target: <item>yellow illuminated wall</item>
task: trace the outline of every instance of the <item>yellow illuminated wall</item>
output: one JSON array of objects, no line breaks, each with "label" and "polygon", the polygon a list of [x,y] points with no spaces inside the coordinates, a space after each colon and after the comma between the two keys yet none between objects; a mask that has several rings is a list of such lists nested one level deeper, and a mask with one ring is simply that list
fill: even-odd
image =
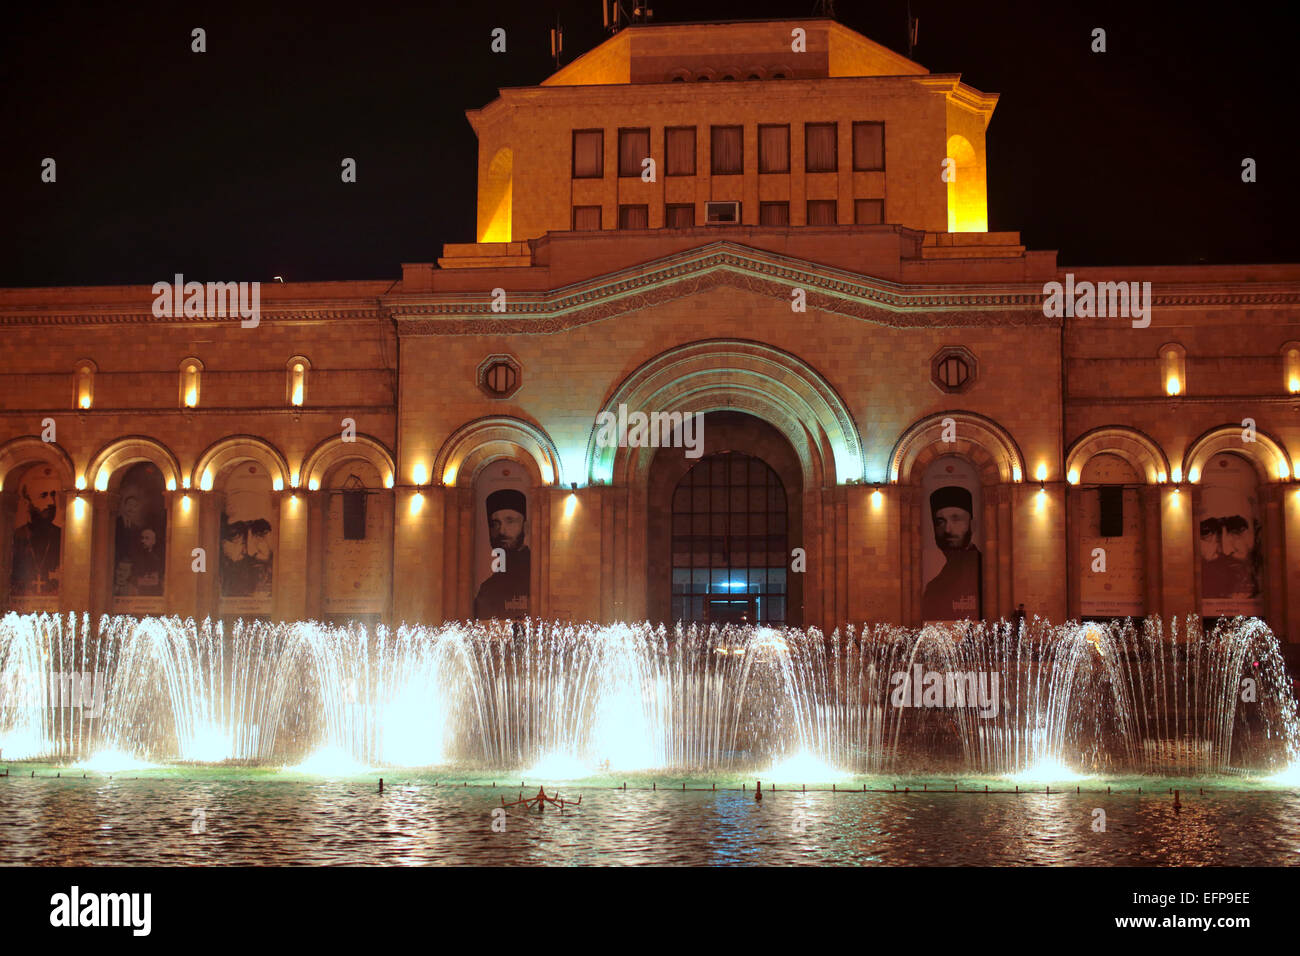
[{"label": "yellow illuminated wall", "polygon": [[959,133],[947,138],[946,158],[952,159],[947,187],[948,232],[988,232],[987,196],[984,159],[982,149],[978,152],[968,139]]},{"label": "yellow illuminated wall", "polygon": [[503,147],[497,151],[487,169],[479,191],[478,210],[478,242],[510,242],[512,237],[513,152],[509,147]]}]

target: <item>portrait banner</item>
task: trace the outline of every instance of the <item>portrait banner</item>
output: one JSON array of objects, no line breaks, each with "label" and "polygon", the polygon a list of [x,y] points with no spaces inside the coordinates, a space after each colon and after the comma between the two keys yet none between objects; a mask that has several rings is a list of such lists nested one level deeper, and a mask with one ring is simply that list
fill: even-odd
[{"label": "portrait banner", "polygon": [[65,510],[64,494],[57,470],[49,465],[37,463],[24,470],[17,480],[17,502],[12,543],[10,589],[10,607],[16,611],[57,610],[61,575],[62,538]]},{"label": "portrait banner", "polygon": [[129,613],[161,612],[165,585],[166,524],[167,516],[164,479],[157,466],[149,462],[142,462],[128,467],[118,489],[114,539],[112,589],[114,611]]},{"label": "portrait banner", "polygon": [[523,619],[529,615],[531,590],[531,563],[529,521],[531,483],[525,470],[518,462],[498,461],[487,466],[476,481],[474,501],[476,590],[473,605],[475,619]]},{"label": "portrait banner", "polygon": [[944,455],[927,468],[922,480],[922,580],[924,584],[922,599],[922,617],[926,622],[937,621],[977,620],[981,617],[982,553],[983,538],[980,483],[974,466],[963,458]]},{"label": "portrait banner", "polygon": [[1196,522],[1198,534],[1201,587],[1201,613],[1205,616],[1261,616],[1264,611],[1263,588],[1262,515],[1257,474],[1250,463],[1238,455],[1221,453],[1209,459],[1202,474]]},{"label": "portrait banner", "polygon": [[220,525],[220,606],[222,615],[265,615],[271,612],[273,588],[274,556],[277,545],[278,514],[270,477],[261,465],[246,462],[238,465],[231,471],[224,488],[224,502]]}]

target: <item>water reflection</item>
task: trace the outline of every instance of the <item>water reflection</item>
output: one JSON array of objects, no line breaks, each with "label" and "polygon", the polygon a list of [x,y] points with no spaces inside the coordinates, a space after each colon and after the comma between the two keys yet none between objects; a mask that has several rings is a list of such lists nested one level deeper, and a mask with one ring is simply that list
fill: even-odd
[{"label": "water reflection", "polygon": [[[799,865],[1272,865],[1296,863],[1300,851],[1300,796],[1292,792],[1184,792],[1178,814],[1168,793],[889,793],[776,791],[756,803],[752,793],[586,789],[581,806],[561,812],[508,811],[503,832],[494,832],[492,810],[516,788],[434,786],[425,782],[392,785],[379,795],[368,780],[331,782],[9,779],[0,784],[0,863],[59,865],[426,865]],[[1093,829],[1097,808],[1105,811],[1105,832]],[[195,833],[195,808],[204,810],[204,827]]]}]

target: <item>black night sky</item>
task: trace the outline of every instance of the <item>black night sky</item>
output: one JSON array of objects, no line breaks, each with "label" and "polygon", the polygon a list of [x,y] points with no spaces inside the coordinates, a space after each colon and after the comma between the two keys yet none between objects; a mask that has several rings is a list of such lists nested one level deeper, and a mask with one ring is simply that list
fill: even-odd
[{"label": "black night sky", "polygon": [[[433,261],[445,242],[473,241],[476,141],[463,111],[489,103],[498,87],[535,85],[551,72],[548,31],[558,13],[566,34],[566,63],[603,39],[598,0],[501,0],[493,3],[292,5],[259,3],[20,4],[7,9],[0,44],[0,207],[3,211],[0,286],[150,283],[179,271],[199,278],[308,280],[399,277],[401,261]],[[1219,3],[1210,17],[1178,3],[911,0],[921,31],[914,58],[936,73],[961,72],[966,83],[1002,95],[988,135],[990,229],[1019,231],[1030,248],[1059,250],[1062,265],[1300,262],[1300,193],[1294,177],[1293,32],[1283,5],[1261,12],[1253,5]],[[802,16],[814,12],[813,0],[655,0],[657,22]],[[906,0],[838,1],[835,14],[847,25],[905,54]],[[340,182],[342,157],[358,160],[358,184]],[[490,53],[490,30],[507,29],[508,53]],[[207,30],[208,53],[190,53],[190,30]],[[1106,28],[1108,53],[1090,53],[1091,30]],[[1258,183],[1241,182],[1242,158],[1258,160]],[[57,184],[40,182],[41,160],[57,159]]]}]

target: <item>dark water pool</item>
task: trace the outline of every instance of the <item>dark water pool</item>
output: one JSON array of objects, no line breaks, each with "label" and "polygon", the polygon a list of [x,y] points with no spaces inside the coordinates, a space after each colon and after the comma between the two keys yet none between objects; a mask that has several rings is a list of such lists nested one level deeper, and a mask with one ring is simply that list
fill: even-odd
[{"label": "dark water pool", "polygon": [[508,788],[470,777],[469,786],[429,776],[393,774],[380,795],[376,773],[335,781],[265,772],[175,770],[135,779],[41,769],[35,779],[22,767],[0,780],[0,863],[7,865],[424,865],[745,864],[768,865],[1273,865],[1300,862],[1300,793],[1291,790],[1235,789],[1180,781],[1182,809],[1175,813],[1165,782],[1124,780],[1108,795],[1105,781],[1083,783],[1084,792],[983,793],[981,781],[930,781],[928,792],[846,792],[848,787],[883,786],[880,780],[844,782],[839,792],[778,789],[757,804],[751,791],[678,789],[681,782],[630,781],[626,792],[610,785],[558,785],[563,797],[583,797],[580,806],[540,813],[518,808],[494,815],[503,795],[513,801],[521,791],[517,780]]}]

